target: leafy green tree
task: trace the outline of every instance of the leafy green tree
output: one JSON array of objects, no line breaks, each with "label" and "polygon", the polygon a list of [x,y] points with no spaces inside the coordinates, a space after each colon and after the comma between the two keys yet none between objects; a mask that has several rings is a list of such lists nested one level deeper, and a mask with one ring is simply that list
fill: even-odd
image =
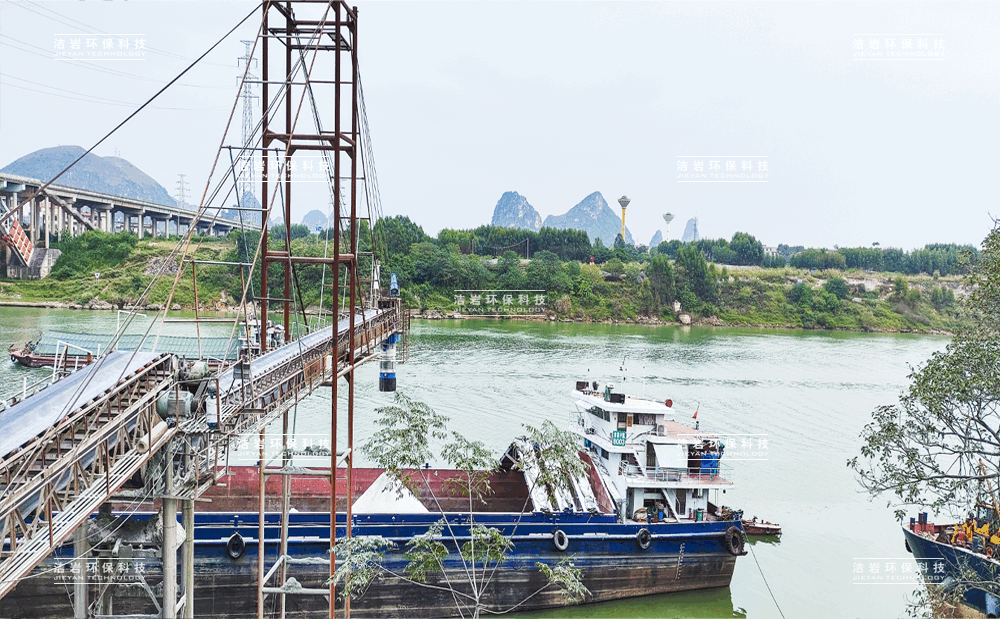
[{"label": "leafy green tree", "polygon": [[808,286],[802,283],[797,283],[788,291],[788,299],[793,303],[799,305],[807,306],[811,304],[813,293],[812,289]]},{"label": "leafy green tree", "polygon": [[520,257],[512,251],[506,251],[498,261],[498,267],[499,275],[497,279],[497,288],[504,290],[517,290],[525,288],[525,276],[520,264]]},{"label": "leafy green tree", "polygon": [[647,271],[652,292],[659,305],[665,305],[673,302],[676,296],[675,280],[673,269],[666,254],[656,254],[652,259]]},{"label": "leafy green tree", "polygon": [[839,299],[846,299],[850,294],[850,288],[844,278],[834,277],[826,281],[823,287],[828,292],[834,295]]},{"label": "leafy green tree", "polygon": [[639,287],[639,291],[637,297],[638,313],[648,316],[654,316],[658,314],[659,304],[654,296],[649,278],[643,280]]},{"label": "leafy green tree", "polygon": [[[934,353],[928,361],[910,374],[910,385],[897,404],[881,406],[874,411],[871,422],[863,429],[861,453],[848,461],[863,487],[874,496],[891,494],[889,505],[925,507],[959,517],[987,494],[988,484],[997,479],[1000,460],[1000,332],[997,328],[1000,323],[1000,229],[994,228],[984,242],[980,261],[972,270],[967,283],[973,290],[964,309],[971,322],[961,329],[945,350]],[[905,510],[899,508],[895,514],[902,519]]]},{"label": "leafy green tree", "polygon": [[621,260],[617,258],[613,258],[604,264],[604,270],[613,275],[622,275],[625,271],[624,265]]},{"label": "leafy green tree", "polygon": [[682,242],[678,239],[674,239],[669,241],[664,241],[659,244],[656,249],[656,253],[668,256],[672,259],[676,259],[679,248],[682,246]]},{"label": "leafy green tree", "polygon": [[592,250],[592,255],[594,256],[596,264],[603,264],[615,257],[613,250],[604,246],[600,238],[596,238]]},{"label": "leafy green tree", "polygon": [[790,265],[797,268],[822,270],[825,269],[844,269],[846,265],[844,256],[838,252],[830,252],[825,249],[807,249],[792,256],[789,260]]},{"label": "leafy green tree", "polygon": [[376,241],[376,247],[383,264],[391,264],[394,257],[408,254],[412,245],[426,241],[430,239],[421,227],[405,216],[399,215],[392,217],[384,217],[377,220],[374,226],[374,234]]},{"label": "leafy green tree", "polygon": [[909,289],[907,281],[902,276],[894,278],[892,298],[898,301],[905,300]]},{"label": "leafy green tree", "polygon": [[750,234],[743,232],[736,232],[733,237],[730,243],[730,248],[735,255],[737,260],[736,264],[743,265],[758,265],[762,264],[764,256],[763,244]]},{"label": "leafy green tree", "polygon": [[[293,224],[290,228],[290,236],[291,240],[302,238],[311,237],[311,232],[307,226],[300,224]],[[273,227],[269,229],[269,243],[275,243],[285,241],[286,228],[282,225]]]},{"label": "leafy green tree", "polygon": [[955,300],[954,292],[951,289],[944,286],[934,287],[931,293],[931,302],[938,311],[942,311],[950,309],[954,306]]},{"label": "leafy green tree", "polygon": [[[338,564],[332,581],[342,586],[341,596],[363,596],[373,581],[384,574],[401,578],[410,583],[450,593],[460,615],[477,618],[485,612],[490,614],[510,612],[513,608],[495,608],[488,595],[497,574],[507,560],[521,516],[514,523],[510,533],[475,522],[476,506],[493,492],[489,480],[498,467],[499,459],[481,442],[468,440],[459,433],[446,431],[448,419],[424,403],[415,401],[397,391],[394,405],[378,408],[376,422],[378,428],[360,449],[382,469],[402,494],[404,486],[415,494],[428,497],[442,518],[422,534],[414,536],[401,550],[393,541],[373,536],[339,539],[335,547]],[[577,438],[570,432],[560,431],[548,420],[540,428],[526,427],[525,443],[534,448],[523,453],[521,465],[539,471],[525,504],[536,487],[545,489],[550,495],[572,487],[573,480],[587,473],[586,466],[578,455]],[[448,516],[423,467],[424,463],[434,460],[431,442],[445,442],[439,456],[459,474],[442,484],[457,498],[467,498],[468,514],[458,519]],[[567,558],[553,565],[537,561],[536,566],[546,579],[545,584],[528,597],[550,588],[558,588],[571,600],[582,600],[589,592],[581,580],[581,571]],[[407,563],[402,573],[394,573],[384,565],[385,552],[403,550]],[[450,556],[457,556],[462,570],[446,570],[445,563]],[[456,525],[468,518],[468,539],[462,540]]]},{"label": "leafy green tree", "polygon": [[525,269],[525,279],[531,287],[552,292],[566,292],[570,290],[572,282],[557,255],[552,252],[546,250],[535,253],[532,260]]},{"label": "leafy green tree", "polygon": [[677,277],[680,289],[689,291],[703,303],[717,303],[717,278],[710,270],[704,255],[694,245],[687,245],[680,248],[677,255],[677,264],[679,273]]}]

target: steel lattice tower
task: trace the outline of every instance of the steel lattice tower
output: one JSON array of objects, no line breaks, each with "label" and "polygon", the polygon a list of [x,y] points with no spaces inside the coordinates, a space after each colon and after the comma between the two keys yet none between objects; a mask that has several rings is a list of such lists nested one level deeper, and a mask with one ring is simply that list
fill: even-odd
[{"label": "steel lattice tower", "polygon": [[245,54],[237,60],[239,66],[252,66],[246,72],[241,95],[243,108],[242,113],[242,143],[244,150],[240,158],[237,190],[239,194],[236,199],[242,207],[247,192],[251,195],[255,195],[255,173],[253,164],[255,159],[253,148],[256,142],[254,138],[255,131],[254,114],[254,99],[258,98],[254,92],[254,88],[257,77],[251,68],[256,65],[256,61],[252,56],[253,40],[241,40],[245,47]]}]

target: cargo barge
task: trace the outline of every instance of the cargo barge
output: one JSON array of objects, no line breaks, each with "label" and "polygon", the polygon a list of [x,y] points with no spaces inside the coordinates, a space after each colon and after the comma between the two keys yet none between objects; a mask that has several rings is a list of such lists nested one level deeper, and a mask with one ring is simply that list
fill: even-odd
[{"label": "cargo barge", "polygon": [[940,525],[928,522],[926,512],[921,514],[902,527],[906,550],[912,554],[917,563],[919,572],[925,583],[939,587],[938,591],[947,595],[954,592],[959,593],[963,603],[987,617],[1000,617],[1000,563],[996,554],[1000,548],[1000,518],[993,507],[979,502],[976,510],[965,523]]},{"label": "cargo barge", "polygon": [[[352,536],[378,536],[395,544],[381,559],[385,571],[362,596],[352,598],[351,611],[355,617],[434,617],[458,615],[455,599],[445,586],[449,581],[460,593],[467,583],[457,548],[468,537],[471,523],[499,529],[514,545],[486,591],[487,612],[541,609],[570,603],[560,588],[549,586],[537,563],[553,566],[570,557],[588,591],[582,603],[730,585],[737,557],[746,553],[740,512],[722,508],[714,494],[732,485],[720,460],[724,448],[718,436],[675,421],[671,402],[637,398],[581,381],[572,393],[578,409],[570,419],[587,472],[565,489],[553,491],[535,483],[538,473],[522,456],[534,447],[521,438],[513,442],[488,480],[493,491],[469,513],[469,497],[447,492],[445,485],[463,472],[430,468],[410,472],[428,481],[421,491],[398,496],[381,469],[353,469]],[[0,616],[15,618],[60,617],[72,614],[68,591],[83,563],[91,571],[92,607],[97,614],[153,614],[162,579],[158,533],[162,528],[150,503],[146,512],[97,514],[88,525],[88,537],[107,540],[81,560],[73,561],[72,546],[64,546],[0,602]],[[230,467],[228,476],[202,496],[212,502],[198,502],[194,529],[195,615],[199,617],[244,617],[256,615],[259,480],[257,467]],[[329,571],[330,477],[291,476],[291,507],[287,516],[289,574],[306,590],[325,588]],[[443,518],[451,527],[440,539],[451,551],[444,561],[445,573],[430,577],[431,589],[404,579],[406,544]],[[265,565],[272,565],[278,558],[282,514],[278,502],[281,479],[266,479]],[[328,604],[324,596],[289,595],[285,613],[291,617],[326,617]],[[338,538],[346,534],[346,502],[337,506]],[[337,470],[338,496],[346,496],[346,471]]]}]

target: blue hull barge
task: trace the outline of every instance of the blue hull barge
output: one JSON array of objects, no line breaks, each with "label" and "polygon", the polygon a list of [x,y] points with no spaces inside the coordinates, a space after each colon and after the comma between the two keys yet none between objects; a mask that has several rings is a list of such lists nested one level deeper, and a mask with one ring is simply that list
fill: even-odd
[{"label": "blue hull barge", "polygon": [[[429,468],[421,472],[430,483],[398,497],[381,469],[353,469],[352,536],[379,536],[396,543],[382,561],[391,573],[404,573],[406,543],[439,521],[443,510],[456,537],[446,530],[439,540],[452,550],[445,561],[445,575],[432,576],[430,584],[446,585],[445,576],[460,591],[468,585],[456,548],[468,538],[470,522],[499,529],[514,545],[487,591],[488,611],[502,612],[520,603],[519,611],[568,605],[562,591],[552,586],[532,596],[547,583],[537,564],[555,565],[570,557],[589,592],[583,603],[727,586],[746,543],[738,511],[725,510],[708,496],[731,485],[719,460],[723,447],[716,436],[677,422],[668,403],[627,397],[610,387],[600,394],[591,384],[579,383],[573,395],[580,410],[571,420],[588,471],[565,490],[551,493],[535,482],[539,473],[520,456],[533,447],[518,438],[505,452],[500,469],[488,479],[493,493],[481,500],[470,518],[468,496],[448,491],[448,485],[461,471]],[[257,467],[230,467],[223,483],[208,490],[195,515],[195,614],[199,617],[246,617],[256,615],[259,480]],[[109,540],[87,556],[94,565],[90,600],[110,599],[115,614],[154,614],[157,610],[151,599],[162,583],[159,541],[162,529],[151,503],[147,512],[97,514],[88,525],[91,538]],[[304,589],[325,589],[329,571],[330,477],[290,476],[288,572]],[[72,616],[70,602],[72,545],[48,559],[0,603],[0,616],[15,618]],[[354,617],[438,617],[458,614],[452,594],[384,575],[373,582],[363,596],[352,598],[351,612]],[[266,479],[265,564],[271,565],[279,558],[281,478]],[[327,617],[327,600],[321,595],[287,596],[286,617]],[[346,535],[346,503],[337,505],[338,537]],[[346,471],[337,471],[338,497],[347,496]]]},{"label": "blue hull barge", "polygon": [[[907,552],[912,552],[925,583],[942,586],[946,592],[955,586],[964,585],[964,603],[987,617],[1000,617],[1000,562],[996,558],[997,536],[995,527],[991,536],[983,524],[997,521],[990,513],[991,509],[981,505],[979,511],[979,517],[974,518],[974,531],[968,540],[962,523],[951,525],[938,525],[926,522],[926,514],[921,514],[919,520],[911,519],[910,525],[902,527]],[[992,590],[987,591],[982,582]]]}]

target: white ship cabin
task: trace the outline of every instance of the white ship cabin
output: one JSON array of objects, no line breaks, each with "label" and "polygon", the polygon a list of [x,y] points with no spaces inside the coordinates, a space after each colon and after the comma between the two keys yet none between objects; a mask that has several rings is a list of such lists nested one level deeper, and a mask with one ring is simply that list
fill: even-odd
[{"label": "white ship cabin", "polygon": [[609,383],[600,391],[598,382],[578,381],[572,394],[578,411],[572,414],[571,427],[578,434],[625,520],[639,522],[663,522],[715,520],[720,491],[734,485],[727,477],[728,467],[719,462],[725,447],[719,436],[679,422],[670,400],[658,401],[626,395]]}]

